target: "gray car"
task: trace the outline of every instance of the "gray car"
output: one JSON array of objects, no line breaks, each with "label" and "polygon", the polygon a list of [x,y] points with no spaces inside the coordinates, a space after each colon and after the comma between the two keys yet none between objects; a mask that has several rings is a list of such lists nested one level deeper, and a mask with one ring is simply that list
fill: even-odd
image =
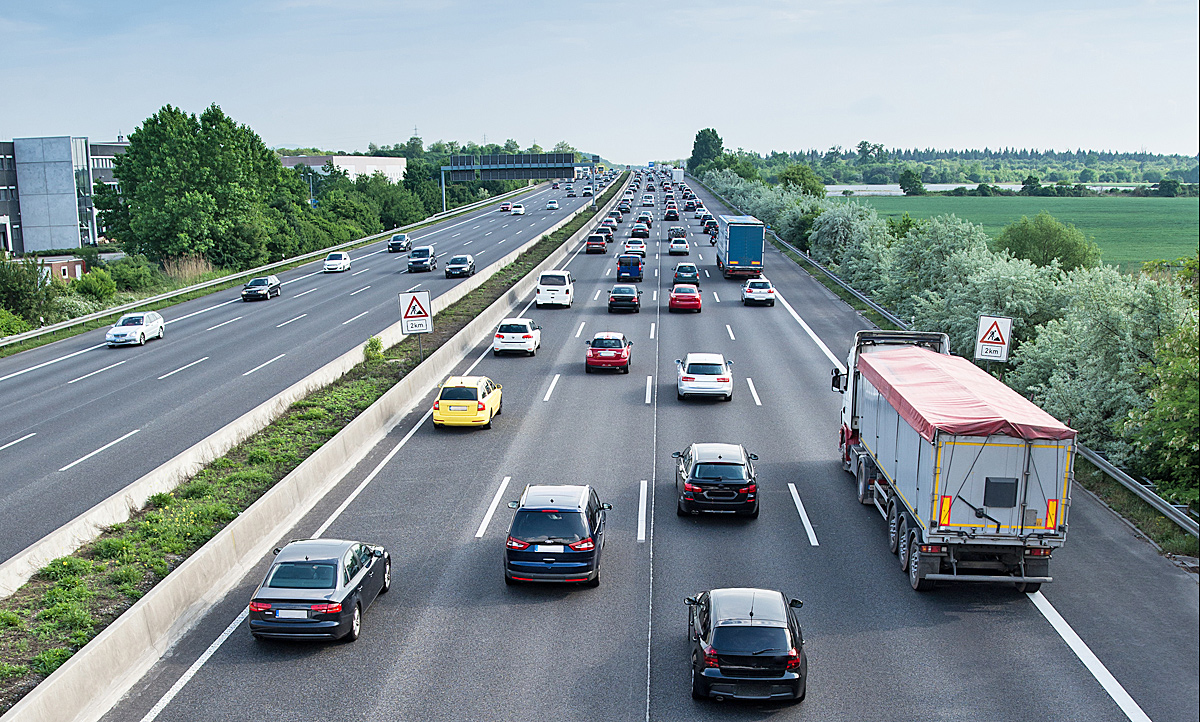
[{"label": "gray car", "polygon": [[446,278],[466,276],[474,275],[476,271],[475,261],[472,255],[468,254],[452,256],[445,266],[445,274]]},{"label": "gray car", "polygon": [[728,361],[719,353],[690,353],[683,359],[676,359],[677,371],[677,398],[682,400],[690,396],[701,396],[720,397],[727,401],[731,401],[733,396],[732,361]]}]

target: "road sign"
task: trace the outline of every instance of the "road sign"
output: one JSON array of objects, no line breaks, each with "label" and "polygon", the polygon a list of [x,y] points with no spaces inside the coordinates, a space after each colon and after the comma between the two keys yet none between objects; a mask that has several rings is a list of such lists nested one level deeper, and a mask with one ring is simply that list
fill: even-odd
[{"label": "road sign", "polygon": [[406,335],[430,333],[432,329],[432,320],[430,296],[430,291],[399,293],[399,303],[402,319],[402,332]]},{"label": "road sign", "polygon": [[980,315],[976,338],[975,359],[980,360],[1007,362],[1011,343],[1011,335],[1012,319],[1007,317],[989,316]]}]

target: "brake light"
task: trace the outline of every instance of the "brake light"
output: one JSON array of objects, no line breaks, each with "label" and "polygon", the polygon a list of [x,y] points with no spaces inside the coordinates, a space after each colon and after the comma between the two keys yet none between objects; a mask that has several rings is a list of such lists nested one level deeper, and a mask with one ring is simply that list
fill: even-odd
[{"label": "brake light", "polygon": [[530,334],[525,334],[521,337],[524,339],[532,339],[534,335]]},{"label": "brake light", "polygon": [[568,544],[569,548],[575,551],[589,551],[594,550],[595,546],[591,538],[586,538],[574,543]]},{"label": "brake light", "polygon": [[767,292],[769,294],[773,294],[775,290],[771,289],[767,289],[766,293]]},{"label": "brake light", "polygon": [[263,602],[258,602],[252,601],[249,605],[249,611],[254,612],[261,612],[270,610],[273,606],[269,603]]},{"label": "brake light", "polygon": [[697,485],[693,484],[689,482],[685,482],[684,488],[685,492],[702,492],[703,488]]},{"label": "brake light", "polygon": [[342,603],[319,603],[311,605],[312,612],[326,614],[340,613],[342,610]]},{"label": "brake light", "polygon": [[482,411],[486,410],[486,405],[482,402],[477,402],[477,409],[478,411]]},{"label": "brake light", "polygon": [[529,543],[515,538],[511,536],[509,536],[506,541],[506,547],[510,549],[519,550],[527,549],[530,545]]},{"label": "brake light", "polygon": [[718,382],[729,382],[731,379],[728,377],[719,377],[715,380]]},{"label": "brake light", "polygon": [[707,668],[715,668],[719,667],[719,662],[717,656],[717,651],[712,647],[702,643],[701,650],[704,656],[704,666]]},{"label": "brake light", "polygon": [[1025,551],[1026,554],[1032,556],[1050,556],[1051,550],[1050,548],[1027,548]]},{"label": "brake light", "polygon": [[786,665],[786,669],[789,671],[794,671],[800,669],[801,658],[797,650],[794,647],[789,649],[788,654],[788,659]]},{"label": "brake light", "polygon": [[693,382],[695,381],[695,377],[687,376],[685,376],[681,379],[685,382]]},{"label": "brake light", "polygon": [[495,338],[499,339],[503,339],[505,335],[498,333],[495,336]]},{"label": "brake light", "polygon": [[740,494],[741,493],[754,494],[757,490],[756,484],[750,484],[749,486],[743,487],[738,490]]},{"label": "brake light", "polygon": [[435,400],[433,407],[434,410],[440,410],[440,402],[437,400]]},{"label": "brake light", "polygon": [[943,553],[944,549],[942,545],[920,545],[919,548],[922,553],[936,554]]}]

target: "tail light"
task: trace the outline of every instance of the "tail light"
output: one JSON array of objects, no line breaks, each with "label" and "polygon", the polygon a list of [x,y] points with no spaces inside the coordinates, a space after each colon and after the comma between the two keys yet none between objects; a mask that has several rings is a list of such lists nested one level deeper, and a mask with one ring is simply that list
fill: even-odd
[{"label": "tail light", "polygon": [[919,545],[921,553],[935,554],[939,554],[945,551],[944,547],[941,545]]},{"label": "tail light", "polygon": [[440,410],[440,402],[439,400],[435,400],[433,407],[434,410]]},{"label": "tail light", "polygon": [[271,603],[251,601],[249,605],[249,611],[254,612],[261,612],[270,610],[272,607]]},{"label": "tail light", "polygon": [[731,380],[730,377],[719,377],[715,380],[718,382],[728,382]]},{"label": "tail light", "polygon": [[798,651],[794,647],[788,650],[788,659],[786,665],[786,669],[789,671],[794,671],[799,670],[801,663],[801,658]]},{"label": "tail light", "polygon": [[704,656],[704,666],[707,668],[715,668],[719,667],[719,662],[717,656],[717,651],[712,647],[702,643],[701,650]]},{"label": "tail light", "polygon": [[751,484],[743,488],[738,489],[739,493],[754,494],[757,490],[756,484]]},{"label": "tail light", "polygon": [[767,291],[765,291],[769,294],[773,294],[774,293],[774,289],[767,289]]},{"label": "tail light", "polygon": [[341,613],[342,609],[342,603],[319,603],[311,605],[312,612],[326,614]]},{"label": "tail light", "polygon": [[505,335],[498,333],[495,336],[496,339],[503,339]]},{"label": "tail light", "polygon": [[1050,548],[1027,548],[1025,551],[1026,555],[1033,556],[1050,556],[1051,550]]},{"label": "tail light", "polygon": [[510,549],[519,550],[527,549],[530,545],[529,543],[515,538],[511,536],[509,536],[506,541],[506,547]]},{"label": "tail light", "polygon": [[532,339],[534,335],[530,334],[525,334],[521,337],[524,339]]},{"label": "tail light", "polygon": [[482,402],[477,402],[477,409],[478,411],[482,411],[486,410],[486,405]]},{"label": "tail light", "polygon": [[574,551],[589,551],[594,550],[595,546],[593,540],[590,538],[586,538],[574,543],[568,544],[568,547]]},{"label": "tail light", "polygon": [[684,487],[685,492],[691,492],[695,493],[703,491],[703,488],[697,485],[693,484],[689,482],[685,482]]},{"label": "tail light", "polygon": [[681,381],[688,382],[693,382],[696,380],[695,377],[689,376],[684,376]]}]

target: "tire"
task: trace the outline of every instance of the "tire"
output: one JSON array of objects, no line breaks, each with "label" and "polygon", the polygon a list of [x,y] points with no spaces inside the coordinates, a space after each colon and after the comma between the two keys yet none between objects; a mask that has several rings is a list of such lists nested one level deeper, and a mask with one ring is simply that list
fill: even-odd
[{"label": "tire", "polygon": [[356,602],[352,618],[350,631],[342,638],[346,643],[351,643],[359,639],[361,632],[362,614],[361,605]]},{"label": "tire", "polygon": [[872,504],[871,500],[870,481],[869,462],[864,458],[862,458],[857,468],[856,476],[858,501],[862,504],[867,505]]},{"label": "tire", "polygon": [[160,328],[157,337],[157,338],[161,340],[165,337],[165,326],[161,327]]},{"label": "tire", "polygon": [[386,593],[390,590],[392,578],[391,577],[391,562],[389,558],[385,563],[384,574],[384,581],[379,593],[382,594]]},{"label": "tire", "polygon": [[1040,590],[1041,582],[1034,582],[1028,583],[1022,582],[1015,585],[1018,592],[1031,594]]},{"label": "tire", "polygon": [[933,588],[935,582],[920,576],[921,558],[921,554],[919,546],[920,542],[917,530],[910,531],[910,540],[909,545],[910,549],[908,571],[910,585],[914,591],[927,591]]},{"label": "tire", "polygon": [[907,515],[901,515],[899,530],[899,538],[898,553],[901,569],[907,571],[909,556],[909,546],[910,538]]},{"label": "tire", "polygon": [[497,416],[502,414],[503,402],[502,397],[501,400],[497,408],[496,414]]},{"label": "tire", "polygon": [[493,354],[495,357],[499,357],[500,355],[500,351],[496,349],[493,349]]},{"label": "tire", "polygon": [[888,530],[888,547],[890,552],[894,555],[898,554],[899,544],[899,512],[895,503],[891,503],[888,508],[887,522]]},{"label": "tire", "polygon": [[491,429],[492,427],[492,421],[494,417],[494,414],[489,417],[489,419],[487,423],[483,424],[481,428],[487,429]]},{"label": "tire", "polygon": [[685,395],[677,391],[677,400],[681,401],[685,400]]},{"label": "tire", "polygon": [[536,348],[534,348],[527,352],[528,356],[532,357],[536,355]]},{"label": "tire", "polygon": [[591,366],[585,363],[585,374],[589,374],[593,373],[593,370]]},{"label": "tire", "polygon": [[600,577],[599,568],[597,568],[596,576],[592,579],[584,582],[584,586],[591,588],[595,588],[599,587],[600,583]]},{"label": "tire", "polygon": [[139,334],[139,336],[138,345],[143,346],[144,346],[146,342],[145,335],[143,334]]},{"label": "tire", "polygon": [[760,507],[756,505],[753,511],[744,515],[751,519],[758,519],[760,511]]},{"label": "tire", "polygon": [[723,401],[727,402],[731,402],[733,397],[733,396],[732,392],[723,398]]},{"label": "tire", "polygon": [[625,375],[630,373],[630,366],[628,363],[623,367],[622,371]]},{"label": "tire", "polygon": [[693,657],[692,665],[691,680],[691,694],[693,699],[707,699],[708,695],[708,691],[701,678],[696,671],[696,661]]},{"label": "tire", "polygon": [[677,516],[684,517],[682,516],[687,516],[690,514],[682,507],[682,500],[677,503]]},{"label": "tire", "polygon": [[506,586],[513,586],[517,584],[517,581],[513,579],[506,574],[505,573],[504,579]]},{"label": "tire", "polygon": [[768,305],[771,307],[774,307],[775,305],[775,301],[771,301]]}]

